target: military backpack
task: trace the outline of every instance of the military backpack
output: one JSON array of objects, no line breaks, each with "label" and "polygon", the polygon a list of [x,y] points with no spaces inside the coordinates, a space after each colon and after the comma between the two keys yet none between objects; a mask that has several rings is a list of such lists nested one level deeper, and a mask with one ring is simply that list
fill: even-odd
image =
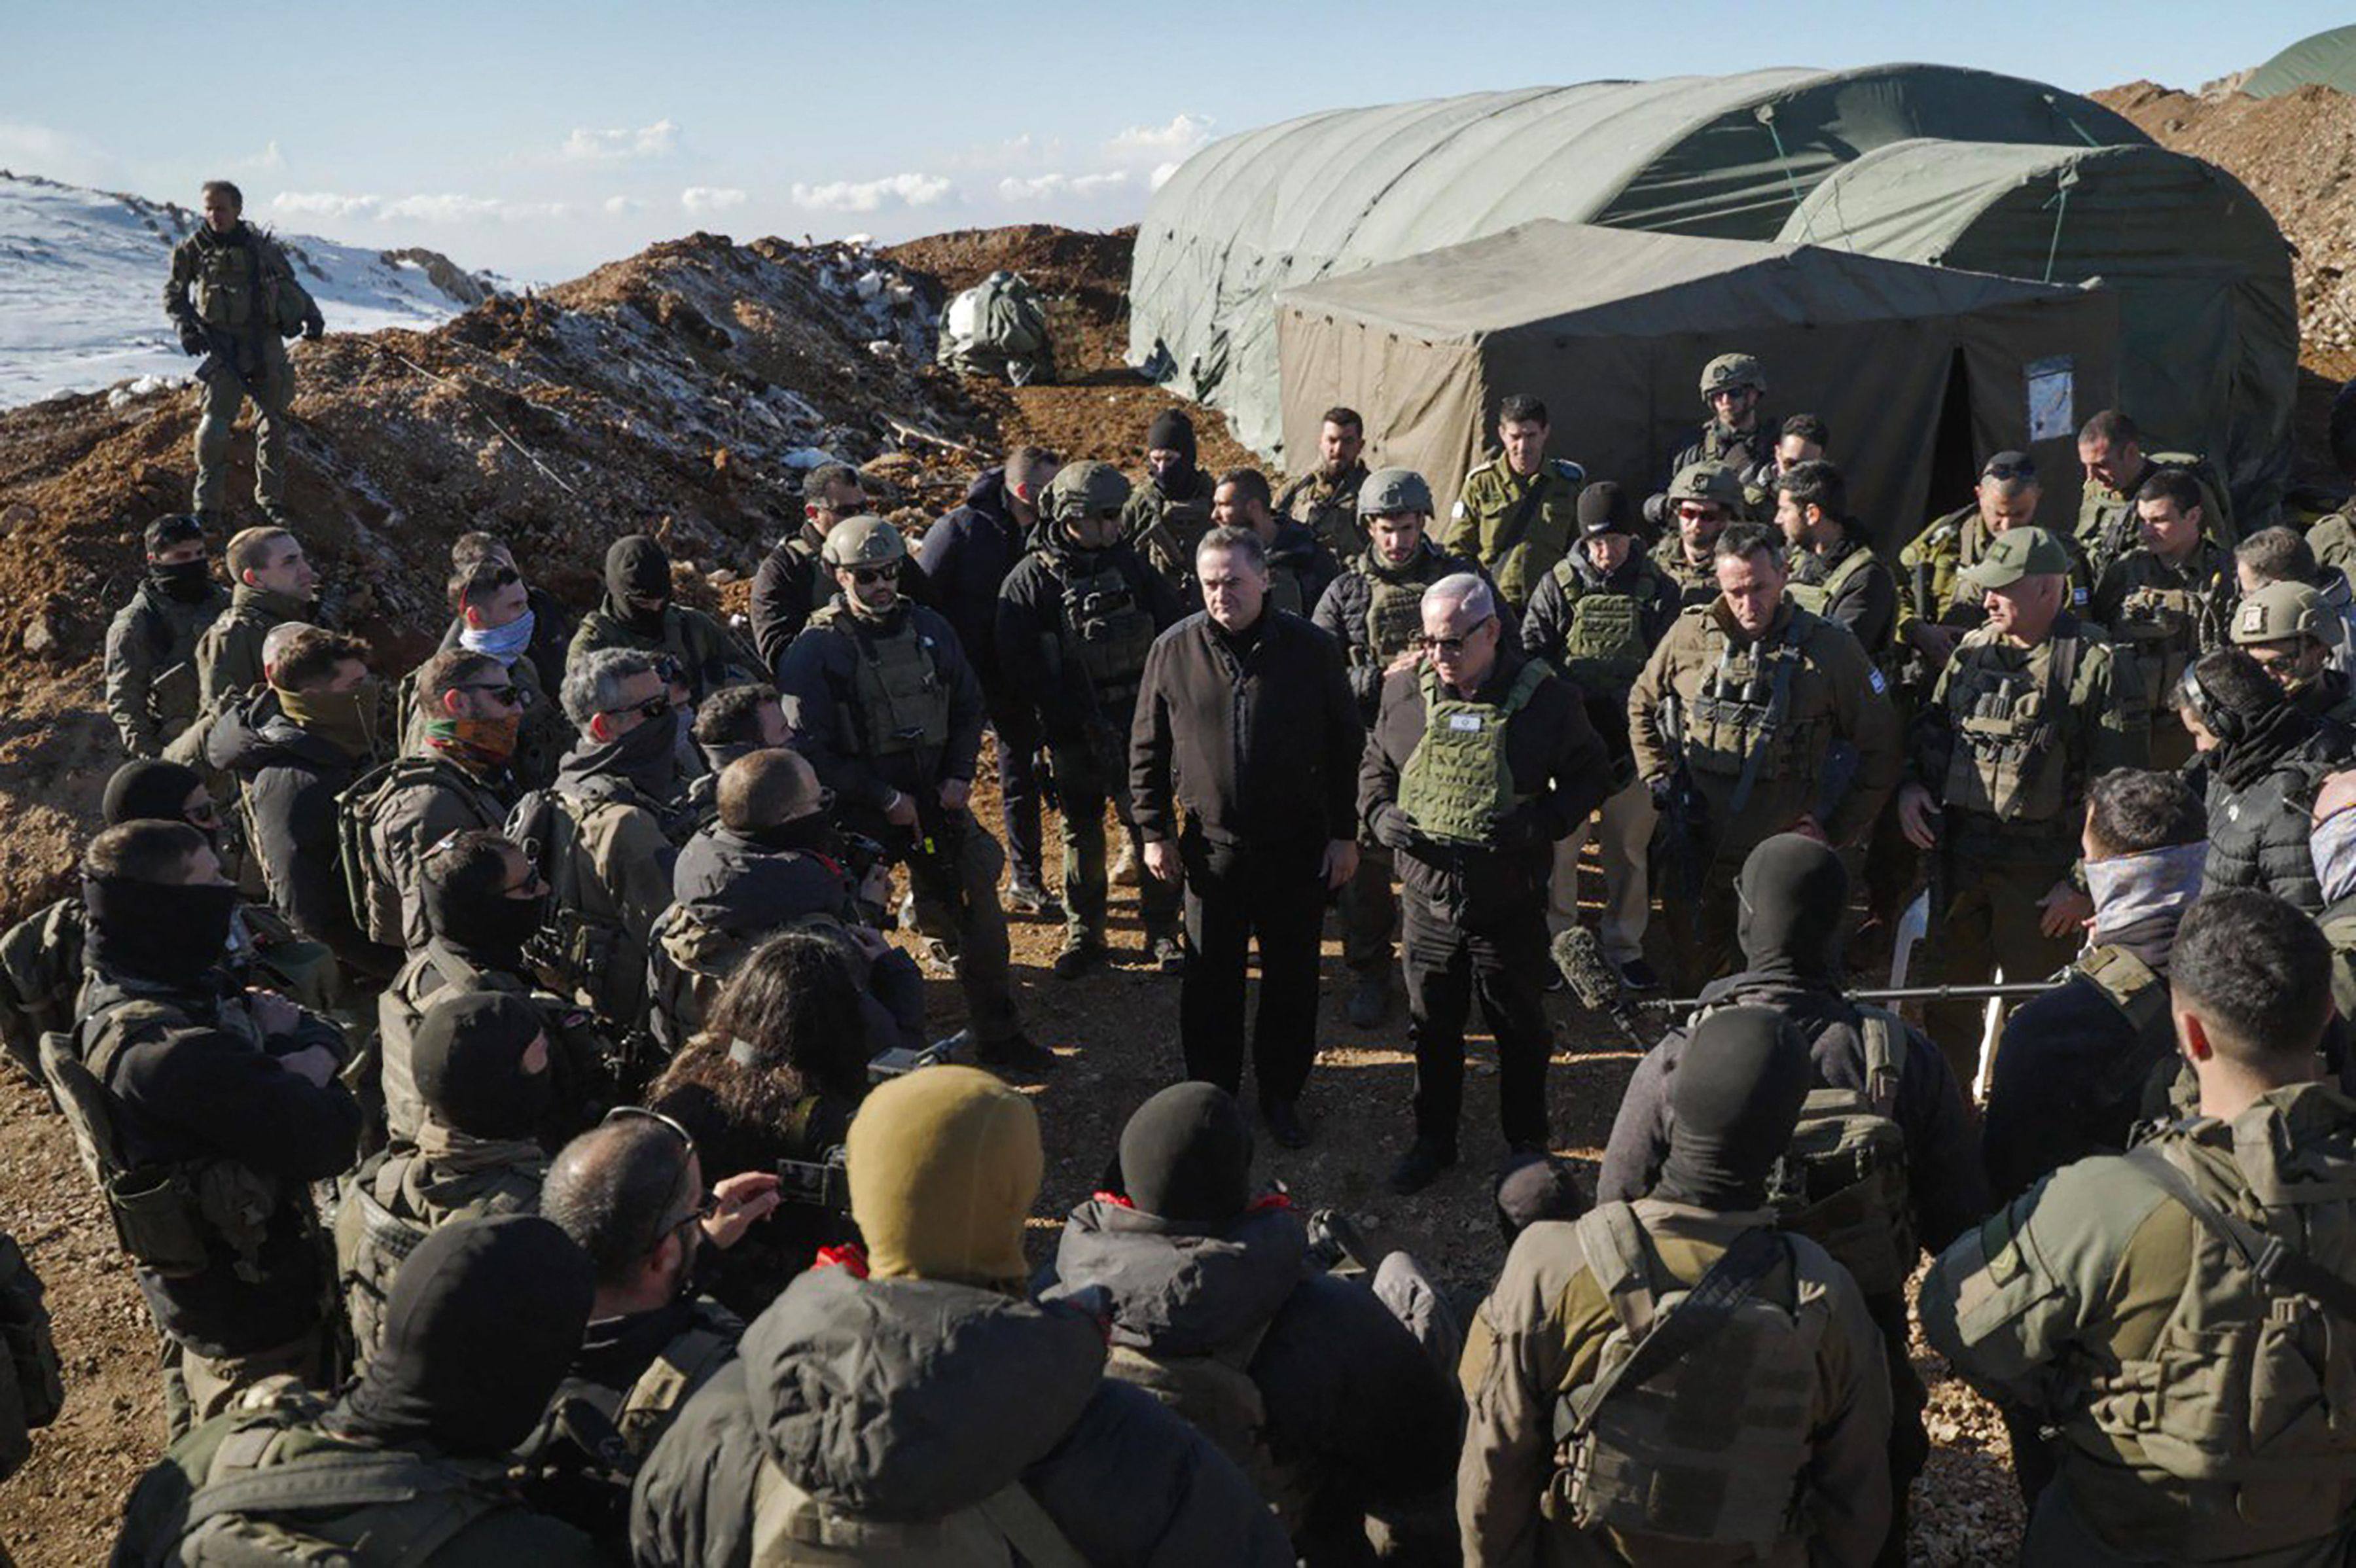
[{"label": "military backpack", "polygon": [[1864,1053],[1864,1089],[1820,1086],[1806,1096],[1790,1144],[1770,1180],[1770,1198],[1782,1230],[1813,1239],[1849,1271],[1868,1295],[1899,1293],[1912,1272],[1917,1251],[1912,1227],[1905,1139],[1894,1117],[1909,1039],[1906,1024],[1879,1007],[1858,1005]]},{"label": "military backpack", "polygon": [[1812,1453],[1818,1348],[1830,1328],[1832,1294],[1840,1273],[1820,1251],[1764,1228],[1744,1233],[1695,1284],[1657,1290],[1651,1244],[1631,1205],[1612,1202],[1583,1215],[1573,1227],[1585,1266],[1605,1296],[1613,1319],[1590,1382],[1560,1390],[1554,1415],[1557,1472],[1540,1508],[1558,1525],[1703,1544],[1750,1547],[1760,1558],[1801,1532],[1804,1479]]},{"label": "military backpack", "polygon": [[1427,666],[1419,678],[1425,714],[1424,732],[1401,771],[1398,804],[1422,834],[1438,842],[1472,845],[1492,844],[1496,828],[1505,816],[1535,792],[1516,789],[1508,757],[1510,722],[1553,675],[1542,663],[1532,660],[1522,666],[1502,701],[1494,705],[1448,695],[1436,669]]},{"label": "military backpack", "polygon": [[84,908],[79,897],[64,897],[0,933],[0,1046],[37,1083],[45,1081],[39,1053],[42,1035],[71,1030],[76,999],[83,976]]},{"label": "military backpack", "polygon": [[370,941],[399,949],[406,946],[401,873],[391,863],[378,817],[410,789],[452,783],[472,794],[481,787],[450,760],[428,755],[407,755],[381,764],[360,774],[336,798],[339,861],[346,895],[356,919]]}]

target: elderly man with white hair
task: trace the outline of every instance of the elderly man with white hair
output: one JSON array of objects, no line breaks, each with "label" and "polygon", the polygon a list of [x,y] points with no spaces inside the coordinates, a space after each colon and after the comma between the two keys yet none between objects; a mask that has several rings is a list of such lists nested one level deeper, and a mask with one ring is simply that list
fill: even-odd
[{"label": "elderly man with white hair", "polygon": [[1265,544],[1251,529],[1217,527],[1201,540],[1194,563],[1205,608],[1166,629],[1147,654],[1130,741],[1131,806],[1150,875],[1184,882],[1184,929],[1191,956],[1182,982],[1179,1020],[1186,1076],[1239,1094],[1244,1056],[1246,983],[1250,947],[1258,943],[1260,981],[1251,1053],[1263,1125],[1285,1147],[1301,1147],[1311,1136],[1298,1106],[1315,1053],[1322,918],[1329,896],[1350,881],[1358,862],[1354,786],[1364,731],[1338,642],[1307,619],[1270,605]]},{"label": "elderly man with white hair", "polygon": [[1394,851],[1404,893],[1403,958],[1417,1064],[1414,1142],[1389,1175],[1392,1189],[1406,1195],[1424,1188],[1456,1162],[1463,1075],[1463,1027],[1475,998],[1498,1044],[1500,1114],[1509,1152],[1546,1150],[1549,1140],[1544,1081],[1552,1036],[1541,1002],[1548,966],[1547,909],[1553,845],[1588,818],[1612,790],[1612,770],[1576,688],[1504,635],[1494,591],[1477,575],[1458,573],[1431,584],[1421,597],[1422,660],[1388,676],[1359,773],[1359,811],[1373,839]]}]

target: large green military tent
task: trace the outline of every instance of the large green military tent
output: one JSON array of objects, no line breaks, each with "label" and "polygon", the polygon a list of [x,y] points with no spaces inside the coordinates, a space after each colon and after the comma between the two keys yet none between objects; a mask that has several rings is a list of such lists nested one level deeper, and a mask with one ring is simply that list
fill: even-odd
[{"label": "large green military tent", "polygon": [[2074,430],[2114,394],[2115,306],[2109,292],[1910,264],[1835,250],[1538,221],[1503,233],[1287,291],[1279,301],[1283,431],[1293,450],[1312,450],[1322,410],[1339,401],[1364,413],[1371,462],[1420,468],[1444,506],[1488,442],[1504,395],[1534,392],[1549,405],[1554,452],[1641,493],[1660,481],[1706,415],[1697,391],[1699,368],[1713,355],[1736,347],[1762,360],[1774,413],[1815,412],[1831,425],[1832,454],[1850,478],[1853,509],[1885,550],[1912,539],[1933,509],[1961,504],[1982,460],[1998,449],[2027,449],[2038,459],[2052,516],[2073,516],[2079,483]]},{"label": "large green military tent", "polygon": [[2016,77],[1947,67],[1898,63],[1838,72],[1783,68],[1738,75],[1535,88],[1320,113],[1222,139],[1187,160],[1153,197],[1139,234],[1132,270],[1130,362],[1225,412],[1246,444],[1271,453],[1280,442],[1274,297],[1280,289],[1479,238],[1540,218],[1766,242],[1816,184],[1843,164],[1887,143],[1928,135],[1986,142],[2147,144],[2130,122],[2090,100]]},{"label": "large green military tent", "polygon": [[1885,145],[1833,172],[1782,225],[1781,242],[1826,245],[1892,259],[2063,284],[2099,278],[2119,296],[2119,403],[2146,431],[2147,448],[2205,452],[2223,474],[2241,517],[2261,520],[2272,510],[2286,472],[2297,372],[2298,330],[2288,248],[2269,211],[2233,176],[2200,159],[2155,146],[2035,145],[1915,140]]},{"label": "large green military tent", "polygon": [[2240,91],[2258,98],[2276,96],[2310,84],[2323,84],[2345,92],[2356,92],[2356,24],[2321,31],[2286,48],[2253,71]]}]

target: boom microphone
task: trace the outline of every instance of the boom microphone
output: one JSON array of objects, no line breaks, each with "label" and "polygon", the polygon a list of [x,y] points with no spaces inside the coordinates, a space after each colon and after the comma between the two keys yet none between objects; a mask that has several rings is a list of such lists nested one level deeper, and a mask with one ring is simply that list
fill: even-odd
[{"label": "boom microphone", "polygon": [[1639,1049],[1649,1049],[1658,1037],[1659,1030],[1650,1027],[1641,1009],[1630,998],[1619,972],[1604,955],[1595,932],[1575,923],[1554,936],[1550,955],[1566,983],[1583,1008],[1606,1015]]}]

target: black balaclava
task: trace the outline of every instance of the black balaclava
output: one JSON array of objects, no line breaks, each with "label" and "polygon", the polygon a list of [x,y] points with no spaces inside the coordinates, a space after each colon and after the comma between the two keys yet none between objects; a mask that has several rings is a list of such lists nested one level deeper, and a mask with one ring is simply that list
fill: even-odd
[{"label": "black balaclava", "polygon": [[102,796],[102,809],[104,823],[111,828],[131,821],[153,820],[185,823],[187,800],[205,781],[194,768],[158,759],[139,759],[123,764],[110,778]]},{"label": "black balaclava", "polygon": [[822,809],[776,824],[745,830],[741,836],[762,848],[778,852],[817,854],[839,861],[841,857],[841,833]]},{"label": "black balaclava", "polygon": [[209,972],[223,963],[239,896],[231,885],[171,885],[114,877],[84,877],[81,889],[87,918],[88,962],[112,975],[159,983],[184,990],[198,987]]},{"label": "black balaclava", "polygon": [[595,1293],[589,1258],[554,1224],[542,1217],[519,1216],[455,1220],[435,1229],[417,1245],[396,1274],[385,1308],[383,1342],[361,1377],[329,1412],[325,1423],[334,1431],[389,1445],[423,1442],[460,1457],[503,1455],[532,1432],[582,1342]]},{"label": "black balaclava", "polygon": [[[664,612],[672,593],[669,558],[659,542],[649,535],[633,534],[616,540],[605,554],[606,611],[633,631],[644,636],[659,636],[662,631]],[[639,609],[629,601],[631,596],[661,600],[662,604],[649,612]]]},{"label": "black balaclava", "polygon": [[209,564],[201,558],[183,563],[149,563],[146,574],[148,580],[165,596],[182,603],[201,603],[212,590]]},{"label": "black balaclava", "polygon": [[1166,496],[1174,500],[1194,499],[1199,486],[1196,435],[1191,420],[1183,411],[1173,408],[1156,416],[1149,427],[1146,448],[1173,450],[1182,454],[1179,470],[1157,481]]},{"label": "black balaclava", "polygon": [[488,1141],[529,1138],[546,1117],[552,1096],[552,1063],[528,1072],[521,1064],[529,1047],[544,1030],[539,1012],[521,997],[496,992],[443,993],[425,1011],[412,1036],[412,1071],[417,1092],[436,1121],[452,1131]]},{"label": "black balaclava", "polygon": [[1245,1114],[1234,1096],[1212,1084],[1192,1080],[1167,1087],[1146,1101],[1125,1124],[1119,1142],[1119,1164],[1124,1191],[1138,1210],[1162,1219],[1186,1223],[1214,1223],[1232,1219],[1245,1209],[1252,1196],[1250,1178],[1253,1140]]},{"label": "black balaclava", "polygon": [[1810,1055],[1803,1036],[1781,1013],[1761,1006],[1735,1006],[1709,1014],[1695,1027],[1669,1079],[1670,1148],[1653,1194],[1655,1198],[1721,1212],[1751,1210],[1763,1207],[1769,1174],[1789,1145],[1799,1111],[1813,1082]]},{"label": "black balaclava", "polygon": [[420,877],[420,897],[429,930],[484,968],[512,972],[522,968],[522,947],[547,919],[549,897],[519,898],[498,895],[477,898],[455,897],[433,878]]},{"label": "black balaclava", "polygon": [[599,743],[584,729],[560,764],[560,776],[584,777],[605,775],[627,780],[654,800],[667,801],[678,786],[678,727],[667,718],[645,719],[613,741]]},{"label": "black balaclava", "polygon": [[1761,842],[1745,860],[1736,885],[1739,906],[1738,936],[1749,976],[1838,987],[1844,976],[1844,936],[1850,879],[1836,851],[1802,834],[1782,833]]},{"label": "black balaclava", "polygon": [[1575,1221],[1590,1207],[1570,1167],[1546,1152],[1528,1151],[1515,1156],[1500,1174],[1494,1196],[1503,1238],[1510,1244],[1527,1227],[1541,1220]]}]

